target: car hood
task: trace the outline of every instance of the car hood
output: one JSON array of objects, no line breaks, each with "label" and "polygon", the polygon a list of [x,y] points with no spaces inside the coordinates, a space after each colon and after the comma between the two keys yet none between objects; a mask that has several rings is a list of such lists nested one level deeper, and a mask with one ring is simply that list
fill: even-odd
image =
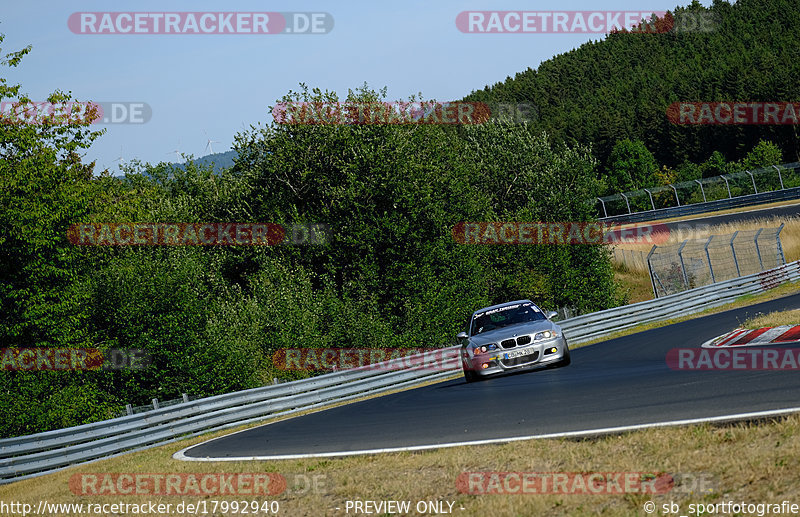
[{"label": "car hood", "polygon": [[520,336],[548,330],[559,331],[558,326],[549,320],[539,320],[532,322],[527,322],[482,333],[471,337],[470,342],[475,345],[479,346],[491,343],[498,343],[503,340]]}]

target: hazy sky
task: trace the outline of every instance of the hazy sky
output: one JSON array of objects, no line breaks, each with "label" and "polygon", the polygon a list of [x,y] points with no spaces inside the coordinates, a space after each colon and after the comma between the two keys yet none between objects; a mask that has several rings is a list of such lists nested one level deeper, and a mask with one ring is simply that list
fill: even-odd
[{"label": "hazy sky", "polygon": [[[674,8],[677,0],[539,2],[535,1],[495,0],[305,1],[54,1],[7,2],[0,11],[0,31],[7,36],[2,46],[3,54],[32,44],[33,50],[18,68],[1,70],[11,84],[19,83],[33,100],[43,100],[55,89],[70,91],[78,100],[146,104],[153,112],[147,123],[99,124],[108,131],[86,152],[86,158],[117,173],[118,156],[152,162],[175,161],[174,149],[198,157],[206,154],[207,136],[220,143],[212,143],[215,153],[229,149],[235,134],[251,124],[273,121],[267,107],[300,83],[335,91],[342,97],[365,82],[372,88],[388,87],[389,100],[405,99],[416,92],[441,101],[460,99],[471,91],[499,81],[589,41],[605,37],[601,34],[465,34],[456,27],[456,16],[463,11],[661,11]],[[82,34],[73,32],[68,22],[72,13],[107,12],[161,12],[308,12],[329,13],[335,26],[326,34]]]}]

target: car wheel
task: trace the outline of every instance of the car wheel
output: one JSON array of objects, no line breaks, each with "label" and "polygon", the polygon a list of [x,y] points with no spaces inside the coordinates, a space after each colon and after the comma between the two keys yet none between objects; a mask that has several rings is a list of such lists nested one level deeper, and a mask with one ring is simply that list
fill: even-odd
[{"label": "car wheel", "polygon": [[464,377],[467,383],[470,383],[478,381],[479,379],[478,375],[474,372],[470,370],[465,368],[463,371],[464,375]]},{"label": "car wheel", "polygon": [[558,368],[567,366],[571,364],[571,360],[570,351],[568,347],[567,345],[564,357],[559,361],[553,364],[553,368]]}]

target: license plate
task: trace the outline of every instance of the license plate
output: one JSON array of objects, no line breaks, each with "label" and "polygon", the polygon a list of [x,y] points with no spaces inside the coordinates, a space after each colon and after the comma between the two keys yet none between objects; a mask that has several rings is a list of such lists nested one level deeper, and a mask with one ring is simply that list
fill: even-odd
[{"label": "license plate", "polygon": [[525,349],[515,350],[504,354],[504,357],[506,360],[533,354],[535,353],[535,350],[528,348],[530,349]]}]

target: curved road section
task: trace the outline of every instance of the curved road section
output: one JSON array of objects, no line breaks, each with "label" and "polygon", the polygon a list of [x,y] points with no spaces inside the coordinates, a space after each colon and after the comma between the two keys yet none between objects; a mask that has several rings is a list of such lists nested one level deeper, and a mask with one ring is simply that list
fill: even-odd
[{"label": "curved road section", "polygon": [[475,443],[501,442],[540,437],[584,435],[655,426],[706,421],[735,420],[800,411],[800,375],[798,371],[710,370],[670,370],[665,357],[674,348],[699,348],[703,342],[736,328],[741,321],[760,312],[800,308],[800,293],[791,296],[663,327],[574,350],[572,365],[565,368],[521,373],[466,385],[463,378],[342,406],[246,430],[198,444],[175,454],[177,459],[205,461],[331,456],[432,448]]}]

